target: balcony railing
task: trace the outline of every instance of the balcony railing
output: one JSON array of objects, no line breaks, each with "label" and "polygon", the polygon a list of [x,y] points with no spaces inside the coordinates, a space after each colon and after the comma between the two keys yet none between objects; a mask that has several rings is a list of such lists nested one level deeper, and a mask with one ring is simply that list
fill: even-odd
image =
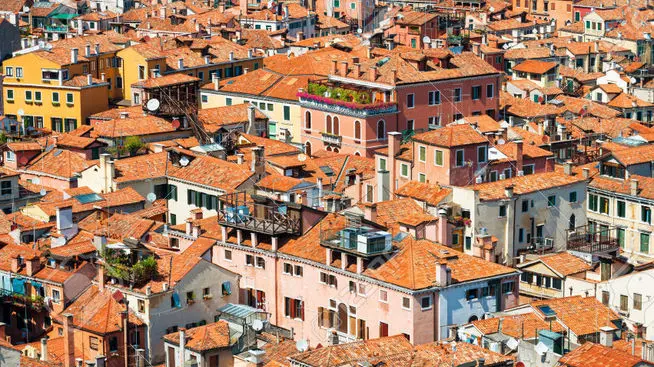
[{"label": "balcony railing", "polygon": [[46,26],[45,29],[47,32],[51,32],[66,33],[69,31],[69,27],[67,26],[62,26],[52,25],[48,25],[50,26]]},{"label": "balcony railing", "polygon": [[304,92],[298,93],[299,100],[304,107],[327,111],[339,114],[354,116],[364,118],[369,116],[373,116],[386,114],[397,113],[398,109],[397,103],[393,102],[375,102],[364,104],[343,101],[311,94]]},{"label": "balcony railing", "polygon": [[35,310],[42,310],[45,304],[44,302],[44,298],[39,296],[33,296],[25,295],[4,289],[0,289],[0,296],[6,301],[19,306],[25,306]]},{"label": "balcony railing", "polygon": [[342,136],[338,135],[330,134],[332,133],[323,132],[322,135],[322,140],[325,144],[333,146],[340,147],[342,143]]},{"label": "balcony railing", "polygon": [[600,228],[599,230],[590,226],[583,226],[575,228],[574,230],[568,230],[567,241],[567,250],[575,251],[593,254],[617,251],[620,247],[617,237],[617,229],[612,227],[610,228]]}]

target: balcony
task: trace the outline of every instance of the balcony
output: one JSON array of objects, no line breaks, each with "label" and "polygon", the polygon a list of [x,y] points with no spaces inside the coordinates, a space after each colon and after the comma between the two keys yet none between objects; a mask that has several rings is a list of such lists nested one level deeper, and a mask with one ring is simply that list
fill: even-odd
[{"label": "balcony", "polygon": [[306,91],[302,90],[297,94],[299,100],[304,107],[321,110],[334,113],[364,118],[370,116],[380,115],[398,112],[397,102],[381,102],[385,97],[385,93],[367,89],[362,89],[350,86],[344,87],[334,83],[326,81],[309,82]]},{"label": "balcony", "polygon": [[337,147],[341,147],[342,141],[342,136],[338,135],[330,134],[331,133],[322,132],[322,140],[324,144]]},{"label": "balcony", "polygon": [[355,214],[345,213],[346,222],[343,227],[334,228],[329,225],[320,227],[320,244],[325,247],[338,251],[365,258],[378,256],[393,251],[392,241],[390,233],[374,228],[362,224],[362,218]]},{"label": "balcony", "polygon": [[50,25],[45,27],[46,32],[66,33],[69,31],[69,27],[64,25]]},{"label": "balcony", "polygon": [[39,296],[30,296],[18,293],[3,289],[0,289],[0,297],[2,297],[3,301],[9,303],[19,306],[28,307],[36,311],[43,310],[45,305],[44,298]]},{"label": "balcony", "polygon": [[609,253],[618,251],[620,247],[618,240],[617,229],[614,227],[601,228],[598,230],[593,226],[586,225],[567,231],[567,250],[591,254]]},{"label": "balcony", "polygon": [[275,236],[282,234],[297,234],[301,233],[301,206],[299,209],[290,203],[285,203],[281,204],[273,201],[269,198],[256,195],[250,195],[245,192],[238,192],[219,197],[222,209],[218,210],[217,220],[220,225],[243,230]]}]

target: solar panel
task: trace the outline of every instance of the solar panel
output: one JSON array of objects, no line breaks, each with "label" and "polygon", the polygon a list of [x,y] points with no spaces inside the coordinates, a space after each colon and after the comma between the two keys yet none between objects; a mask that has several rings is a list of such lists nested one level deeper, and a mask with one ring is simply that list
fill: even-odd
[{"label": "solar panel", "polygon": [[328,166],[320,166],[320,168],[326,176],[332,176],[334,175],[334,171]]},{"label": "solar panel", "polygon": [[90,193],[92,194],[83,194],[75,196],[75,199],[79,201],[80,203],[85,204],[86,204],[103,200],[103,198],[99,195],[95,193]]}]

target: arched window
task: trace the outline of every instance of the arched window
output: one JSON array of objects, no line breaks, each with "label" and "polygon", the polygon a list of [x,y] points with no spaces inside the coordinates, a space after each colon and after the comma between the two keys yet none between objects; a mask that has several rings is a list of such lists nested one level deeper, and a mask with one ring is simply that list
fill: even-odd
[{"label": "arched window", "polygon": [[311,144],[308,140],[305,144],[305,154],[310,157],[311,155],[311,148],[312,150]]},{"label": "arched window", "polygon": [[382,140],[385,139],[386,133],[385,125],[385,121],[383,120],[379,120],[377,124],[377,138],[378,140]]},{"label": "arched window", "polygon": [[569,228],[570,230],[574,230],[576,227],[576,218],[574,214],[572,214],[569,219]]},{"label": "arched window", "polygon": [[479,320],[477,316],[475,315],[474,315],[469,318],[469,322],[471,322]]},{"label": "arched window", "polygon": [[329,134],[333,133],[332,132],[332,119],[330,115],[326,116],[326,122],[325,131]]},{"label": "arched window", "polygon": [[340,135],[339,132],[340,128],[339,123],[339,119],[338,117],[334,117],[333,119],[332,128],[332,133],[335,135]]},{"label": "arched window", "polygon": [[361,153],[357,151],[357,153],[356,151],[354,155],[356,156],[359,156],[360,158],[361,154]]},{"label": "arched window", "polygon": [[335,153],[339,153],[340,152],[338,148],[335,147],[333,150]]},{"label": "arched window", "polygon": [[311,116],[312,118],[310,111],[306,111],[305,114],[305,128],[307,129],[311,129]]},{"label": "arched window", "polygon": [[335,326],[337,326],[337,330],[342,333],[347,333],[348,331],[348,308],[345,304],[341,303],[338,307],[337,316],[338,324]]},{"label": "arched window", "polygon": [[360,140],[361,138],[361,124],[358,120],[354,122],[354,137],[356,140]]}]

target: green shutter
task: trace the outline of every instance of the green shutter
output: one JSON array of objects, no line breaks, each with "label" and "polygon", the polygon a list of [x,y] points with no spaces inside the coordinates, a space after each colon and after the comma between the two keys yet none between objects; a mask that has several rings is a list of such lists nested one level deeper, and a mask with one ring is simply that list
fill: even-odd
[{"label": "green shutter", "polygon": [[189,205],[193,204],[194,192],[193,190],[187,190],[187,204]]}]

